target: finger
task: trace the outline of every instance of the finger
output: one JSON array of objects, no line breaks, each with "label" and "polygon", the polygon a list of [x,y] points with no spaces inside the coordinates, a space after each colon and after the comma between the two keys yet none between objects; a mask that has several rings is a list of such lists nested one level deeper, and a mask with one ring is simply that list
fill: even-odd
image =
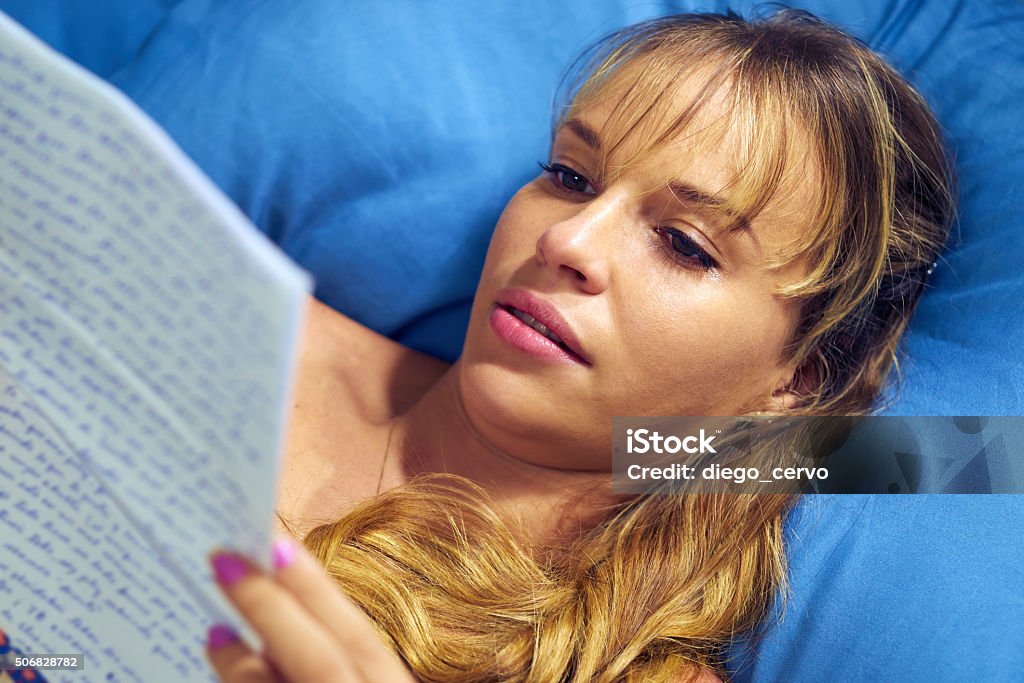
[{"label": "finger", "polygon": [[280,679],[272,670],[266,660],[254,652],[238,638],[236,634],[226,627],[218,625],[211,628],[208,633],[207,639],[206,656],[219,679],[224,683],[280,683]]},{"label": "finger", "polygon": [[263,656],[289,681],[322,681],[326,683],[358,681],[357,671],[348,653],[343,650],[323,624],[319,623],[286,589],[242,557],[227,553],[217,553],[212,561],[219,585],[228,599],[262,639],[264,646]]},{"label": "finger", "polygon": [[337,641],[350,653],[356,666],[369,680],[381,680],[384,675],[396,682],[413,680],[401,659],[381,639],[373,623],[359,607],[351,601],[324,571],[320,564],[300,545],[283,538],[274,543],[275,579],[299,600],[305,609],[326,627]]}]

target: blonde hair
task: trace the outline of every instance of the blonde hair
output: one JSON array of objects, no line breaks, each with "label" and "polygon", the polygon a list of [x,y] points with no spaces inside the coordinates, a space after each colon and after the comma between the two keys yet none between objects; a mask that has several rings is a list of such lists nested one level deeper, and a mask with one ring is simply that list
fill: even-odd
[{"label": "blonde hair", "polygon": [[[428,681],[563,681],[680,680],[706,666],[723,675],[724,644],[762,621],[785,577],[782,519],[793,498],[780,495],[645,495],[619,504],[561,554],[525,546],[521,533],[496,514],[483,492],[463,480],[436,475],[423,477],[364,503],[344,518],[312,530],[304,542],[342,588],[366,611],[418,678]],[[788,161],[787,128],[796,127],[812,142],[823,183],[820,206],[805,240],[789,256],[809,258],[808,277],[779,294],[801,301],[801,317],[786,353],[799,361],[804,402],[797,411],[812,414],[864,414],[873,408],[896,356],[898,341],[948,233],[952,216],[951,179],[937,127],[922,98],[876,55],[855,40],[801,12],[784,11],[751,23],[733,15],[684,15],[656,20],[614,34],[582,58],[584,78],[569,81],[567,106],[556,111],[556,125],[613,90],[624,94],[602,137],[612,142],[639,137],[641,152],[653,150],[682,131],[714,90],[726,83],[734,101],[730,119],[745,129],[746,158],[727,207],[735,216],[755,217],[780,187]],[[676,112],[666,105],[668,94],[693,64],[713,67],[713,74],[688,111]]]}]

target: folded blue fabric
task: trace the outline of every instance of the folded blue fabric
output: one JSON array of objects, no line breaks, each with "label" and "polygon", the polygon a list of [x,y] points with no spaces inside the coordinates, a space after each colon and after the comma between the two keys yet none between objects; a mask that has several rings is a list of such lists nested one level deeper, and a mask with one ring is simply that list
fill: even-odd
[{"label": "folded blue fabric", "polygon": [[146,38],[180,0],[104,0],[100,3],[84,2],[77,0],[0,0],[0,10],[28,28],[39,37],[64,54],[100,76],[106,77],[131,62],[142,46]]},{"label": "folded blue fabric", "polygon": [[[726,2],[637,2],[613,0],[561,4],[532,0],[515,3],[338,3],[331,0],[181,0],[149,39],[140,55],[111,78],[153,116],[270,237],[317,277],[317,297],[364,323],[419,349],[450,359],[456,358],[489,234],[506,201],[546,157],[550,100],[559,72],[578,50],[607,31],[668,11],[725,10]],[[737,681],[1012,679],[1024,668],[1024,603],[1019,562],[1024,555],[1024,507],[1014,496],[821,497],[804,499],[789,520],[791,592],[785,611],[771,620],[764,640],[736,645],[734,665]],[[961,177],[961,221],[958,236],[936,273],[907,337],[906,385],[891,410],[895,414],[1021,414],[1024,403],[1024,334],[1021,217],[1015,192],[1024,188],[1024,14],[1014,2],[915,0],[810,0],[796,3],[850,30],[890,58],[926,94],[947,130]],[[732,8],[746,14],[754,2],[731,3]]]}]

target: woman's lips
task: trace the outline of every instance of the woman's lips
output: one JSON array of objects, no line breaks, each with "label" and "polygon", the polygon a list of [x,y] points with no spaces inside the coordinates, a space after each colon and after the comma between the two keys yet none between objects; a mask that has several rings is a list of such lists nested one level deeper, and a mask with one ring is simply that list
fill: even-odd
[{"label": "woman's lips", "polygon": [[506,289],[499,291],[495,308],[491,312],[490,323],[497,335],[517,348],[542,359],[560,362],[571,362],[587,366],[592,365],[582,351],[579,342],[571,328],[554,306],[533,294],[523,290]]},{"label": "woman's lips", "polygon": [[568,362],[584,365],[588,365],[584,360],[574,353],[563,348],[542,334],[519,319],[505,307],[495,306],[491,313],[490,322],[492,328],[498,336],[516,348],[540,359],[557,362]]}]

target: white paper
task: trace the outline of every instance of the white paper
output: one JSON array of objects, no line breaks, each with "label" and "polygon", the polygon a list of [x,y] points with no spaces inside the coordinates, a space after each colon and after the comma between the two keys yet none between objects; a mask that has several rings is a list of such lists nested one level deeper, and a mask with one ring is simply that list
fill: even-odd
[{"label": "white paper", "polygon": [[202,680],[209,675],[201,650],[205,627],[228,616],[210,577],[205,554],[216,546],[235,548],[254,557],[267,558],[275,482],[291,386],[291,370],[310,278],[259,233],[166,136],[118,91],[57,55],[0,13],[0,625],[22,652],[86,653],[85,672],[45,672],[49,680],[124,681]]}]

